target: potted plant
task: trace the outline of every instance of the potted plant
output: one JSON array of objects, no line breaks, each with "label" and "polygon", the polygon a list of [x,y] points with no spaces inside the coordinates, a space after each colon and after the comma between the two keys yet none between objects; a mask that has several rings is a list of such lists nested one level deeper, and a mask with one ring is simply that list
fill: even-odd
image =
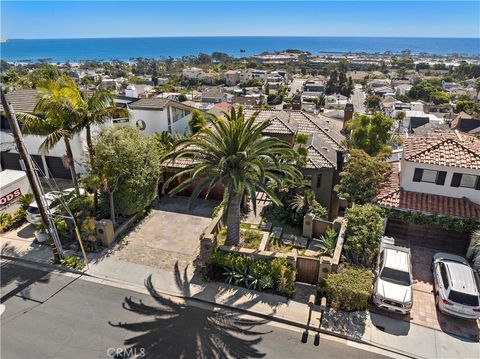
[{"label": "potted plant", "polygon": [[37,242],[42,243],[46,241],[47,239],[48,238],[46,233],[44,224],[41,222],[35,226],[36,231],[35,232],[35,237],[37,241]]}]

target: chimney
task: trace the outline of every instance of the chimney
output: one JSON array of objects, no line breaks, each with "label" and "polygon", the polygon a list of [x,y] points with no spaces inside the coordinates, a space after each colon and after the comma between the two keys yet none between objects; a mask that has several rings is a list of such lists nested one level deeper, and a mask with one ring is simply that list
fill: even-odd
[{"label": "chimney", "polygon": [[346,131],[346,126],[348,122],[352,119],[354,111],[354,107],[352,103],[347,103],[345,106],[344,113],[343,126],[343,130]]}]

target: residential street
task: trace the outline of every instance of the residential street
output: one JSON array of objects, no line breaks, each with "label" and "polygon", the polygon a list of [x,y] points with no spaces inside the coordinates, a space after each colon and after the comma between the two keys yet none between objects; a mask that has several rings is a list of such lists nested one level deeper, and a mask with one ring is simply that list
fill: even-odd
[{"label": "residential street", "polygon": [[[2,335],[1,357],[10,359],[23,358],[91,358],[125,357],[152,358],[195,358],[201,356],[208,358],[216,357],[251,358],[269,357],[276,358],[379,358],[383,356],[359,348],[351,343],[338,339],[331,340],[322,335],[319,346],[314,346],[314,335],[310,333],[307,344],[301,342],[302,330],[271,323],[225,310],[217,311],[210,307],[196,303],[187,305],[163,296],[153,296],[84,280],[79,276],[49,272],[3,261],[1,270],[2,303],[4,311],[0,311]],[[149,288],[150,293],[155,295],[155,288]]]},{"label": "residential street", "polygon": [[351,97],[351,101],[354,106],[354,111],[357,113],[361,114],[365,114],[365,108],[364,103],[365,99],[365,95],[362,89],[361,85],[355,85],[355,88]]}]

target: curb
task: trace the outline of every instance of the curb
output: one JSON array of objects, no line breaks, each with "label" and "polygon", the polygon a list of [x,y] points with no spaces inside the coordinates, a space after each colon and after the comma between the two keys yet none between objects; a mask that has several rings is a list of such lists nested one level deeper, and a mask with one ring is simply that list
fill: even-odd
[{"label": "curb", "polygon": [[13,261],[16,261],[35,266],[39,266],[45,268],[61,272],[68,272],[70,273],[92,277],[90,274],[86,273],[86,269],[82,270],[78,270],[64,267],[58,264],[38,262],[37,261],[29,260],[22,258],[11,256],[1,254],[0,257],[1,259],[5,259]]},{"label": "curb", "polygon": [[[373,343],[336,332],[308,325],[308,329],[306,324],[290,319],[283,318],[246,309],[231,306],[196,297],[182,295],[178,293],[161,289],[157,289],[158,293],[184,300],[206,304],[215,307],[261,318],[267,320],[314,332],[315,333],[324,334],[357,343],[366,345],[409,358],[419,358],[409,353],[408,353]],[[144,294],[143,286],[121,280],[115,279],[108,277],[86,273],[87,269],[83,271],[67,268],[55,264],[43,263],[5,255],[0,255],[0,258],[19,262],[33,266],[41,267],[62,273],[70,273],[87,277],[86,279],[95,282],[95,279],[102,281],[102,284],[117,287],[121,284],[125,284],[122,288],[138,292]]]}]

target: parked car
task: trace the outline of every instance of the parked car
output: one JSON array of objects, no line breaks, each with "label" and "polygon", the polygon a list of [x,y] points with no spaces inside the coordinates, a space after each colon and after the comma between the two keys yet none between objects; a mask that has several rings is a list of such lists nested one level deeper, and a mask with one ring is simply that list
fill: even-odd
[{"label": "parked car", "polygon": [[376,270],[376,278],[374,288],[373,302],[379,307],[383,309],[399,313],[406,314],[410,311],[413,303],[412,288],[413,281],[410,249],[394,245],[394,238],[383,237],[381,241]]},{"label": "parked car", "polygon": [[433,256],[432,268],[434,280],[436,305],[441,312],[454,316],[462,318],[475,320],[480,318],[480,300],[478,286],[475,279],[474,273],[467,260],[463,257],[447,253],[438,253]]},{"label": "parked car", "polygon": [[[72,193],[76,189],[72,188],[69,188],[62,191],[53,191],[49,192],[43,196],[43,201],[44,205],[48,207],[53,213],[58,209],[59,205],[56,200],[60,198],[61,195],[66,196]],[[26,219],[29,223],[36,224],[41,223],[41,218],[37,202],[34,200],[26,210]],[[82,195],[85,194],[85,190],[80,188],[80,192]]]}]

